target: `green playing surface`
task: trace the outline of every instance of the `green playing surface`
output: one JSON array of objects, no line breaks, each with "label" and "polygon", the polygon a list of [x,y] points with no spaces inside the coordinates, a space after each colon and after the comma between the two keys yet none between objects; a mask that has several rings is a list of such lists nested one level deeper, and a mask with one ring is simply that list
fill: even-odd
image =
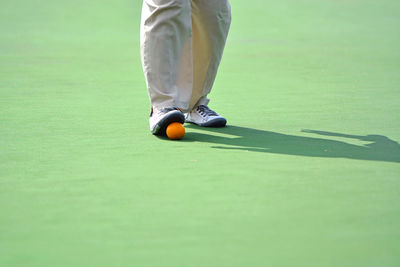
[{"label": "green playing surface", "polygon": [[171,141],[151,136],[148,127],[149,102],[140,63],[139,42],[140,0],[95,1],[59,0],[1,1],[0,25],[0,266],[228,266],[400,266],[400,86],[400,2],[396,0],[348,0],[344,1],[316,0],[250,1],[232,0],[233,21],[222,64],[211,97],[210,107],[227,117],[229,126],[223,129],[205,129],[188,125],[184,141]]}]

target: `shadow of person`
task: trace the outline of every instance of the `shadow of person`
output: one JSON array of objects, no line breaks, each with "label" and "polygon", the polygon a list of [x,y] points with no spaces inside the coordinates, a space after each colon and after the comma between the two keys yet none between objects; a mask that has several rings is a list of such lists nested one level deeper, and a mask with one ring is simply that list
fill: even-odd
[{"label": "shadow of person", "polygon": [[[269,153],[293,155],[312,157],[343,158],[378,161],[395,162],[400,162],[400,144],[382,135],[369,135],[363,136],[312,130],[302,130],[302,132],[322,136],[327,136],[335,138],[343,138],[356,139],[365,142],[371,142],[365,145],[356,145],[340,141],[314,137],[309,137],[290,135],[274,132],[236,126],[228,126],[224,128],[214,128],[200,127],[193,125],[188,125],[185,127],[215,133],[213,134],[194,132],[188,132],[185,137],[186,141],[195,141],[206,142],[216,144],[213,148],[251,151]],[[225,136],[230,134],[232,137]]]}]

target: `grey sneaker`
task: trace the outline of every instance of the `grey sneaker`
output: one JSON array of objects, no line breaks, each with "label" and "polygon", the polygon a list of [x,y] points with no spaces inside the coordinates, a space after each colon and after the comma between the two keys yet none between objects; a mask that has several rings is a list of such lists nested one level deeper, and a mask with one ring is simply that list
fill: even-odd
[{"label": "grey sneaker", "polygon": [[150,128],[151,133],[155,135],[163,135],[167,134],[165,132],[166,128],[170,123],[174,122],[178,122],[182,124],[183,124],[185,120],[185,116],[184,115],[179,108],[173,107],[169,107],[171,108],[166,108],[160,109],[152,108],[149,120]]},{"label": "grey sneaker", "polygon": [[186,122],[197,124],[197,125],[207,127],[223,127],[225,126],[227,122],[225,118],[209,108],[208,106],[204,105],[200,105],[196,107],[191,111],[191,112],[187,114],[186,118]]}]

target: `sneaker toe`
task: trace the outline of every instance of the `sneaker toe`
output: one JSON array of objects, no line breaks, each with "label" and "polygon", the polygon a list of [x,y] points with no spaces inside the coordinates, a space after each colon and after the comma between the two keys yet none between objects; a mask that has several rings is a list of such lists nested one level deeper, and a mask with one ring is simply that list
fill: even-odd
[{"label": "sneaker toe", "polygon": [[175,111],[171,112],[165,116],[159,121],[155,124],[155,127],[150,131],[155,135],[166,135],[166,129],[168,125],[174,122],[178,122],[182,124],[185,122],[185,118],[182,112],[178,111]]},{"label": "sneaker toe", "polygon": [[210,127],[225,127],[227,122],[227,121],[224,117],[220,116],[217,117],[212,119],[211,119],[206,122],[202,123],[201,126]]}]

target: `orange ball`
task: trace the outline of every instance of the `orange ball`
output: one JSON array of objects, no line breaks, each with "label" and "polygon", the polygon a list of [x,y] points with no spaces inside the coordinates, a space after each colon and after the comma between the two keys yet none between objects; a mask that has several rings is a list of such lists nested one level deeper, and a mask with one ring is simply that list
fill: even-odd
[{"label": "orange ball", "polygon": [[185,130],[184,126],[180,123],[176,122],[172,122],[174,123],[169,124],[166,129],[166,133],[169,139],[176,140],[182,139],[183,138],[185,134]]}]

